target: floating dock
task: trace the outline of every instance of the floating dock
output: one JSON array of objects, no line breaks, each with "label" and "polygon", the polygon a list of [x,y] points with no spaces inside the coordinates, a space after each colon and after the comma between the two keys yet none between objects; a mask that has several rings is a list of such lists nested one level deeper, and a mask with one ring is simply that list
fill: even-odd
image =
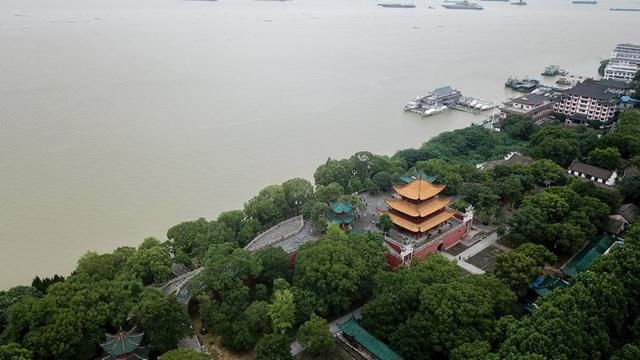
[{"label": "floating dock", "polygon": [[488,101],[478,98],[463,96],[461,92],[447,86],[436,89],[425,96],[418,96],[414,99],[410,101],[404,106],[404,110],[412,112],[424,116],[430,116],[451,109],[467,112],[467,113],[478,114],[483,111],[494,109],[496,105]]}]

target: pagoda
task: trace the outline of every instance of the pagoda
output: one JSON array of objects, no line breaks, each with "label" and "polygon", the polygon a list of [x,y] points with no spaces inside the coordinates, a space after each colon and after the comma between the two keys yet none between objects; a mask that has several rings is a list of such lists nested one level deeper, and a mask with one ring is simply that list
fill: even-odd
[{"label": "pagoda", "polygon": [[329,204],[329,209],[327,213],[327,218],[330,222],[339,225],[342,229],[350,228],[355,218],[353,206],[349,203],[344,201],[338,201]]},{"label": "pagoda", "polygon": [[419,173],[409,177],[402,177],[404,185],[394,187],[395,194],[392,198],[384,200],[389,208],[387,213],[395,226],[385,237],[385,242],[389,251],[387,259],[392,267],[409,264],[413,258],[423,258],[428,254],[444,250],[454,245],[461,240],[470,228],[473,217],[473,209],[471,206],[464,214],[448,207],[454,198],[440,195],[447,186],[439,183],[436,178],[428,176],[423,173]]},{"label": "pagoda", "polygon": [[144,333],[135,333],[135,327],[128,332],[120,330],[117,334],[106,334],[106,342],[99,345],[104,349],[105,353],[99,360],[148,360],[148,349],[140,345],[143,339]]}]

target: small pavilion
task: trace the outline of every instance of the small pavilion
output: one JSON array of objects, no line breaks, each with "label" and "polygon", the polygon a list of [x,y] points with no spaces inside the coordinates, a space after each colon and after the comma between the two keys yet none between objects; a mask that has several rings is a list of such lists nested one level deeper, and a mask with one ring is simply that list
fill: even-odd
[{"label": "small pavilion", "polygon": [[346,229],[350,228],[352,224],[355,219],[354,208],[350,203],[343,201],[338,201],[329,204],[329,210],[327,213],[327,219],[332,223],[339,225],[341,228]]},{"label": "small pavilion", "polygon": [[106,341],[100,345],[106,353],[98,360],[148,360],[149,349],[140,345],[142,341],[144,334],[135,332],[135,327],[129,331],[124,331],[120,330],[117,334],[106,334]]}]

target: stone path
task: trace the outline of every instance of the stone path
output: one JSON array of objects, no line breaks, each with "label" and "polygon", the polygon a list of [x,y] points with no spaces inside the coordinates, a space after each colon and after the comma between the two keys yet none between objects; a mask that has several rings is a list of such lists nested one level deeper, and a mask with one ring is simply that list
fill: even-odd
[{"label": "stone path", "polygon": [[495,244],[498,238],[497,234],[493,232],[474,244],[474,245],[463,251],[456,256],[444,252],[440,253],[452,260],[457,262],[457,265],[464,269],[466,271],[472,274],[484,274],[485,271],[466,261],[468,259],[479,253],[489,247]]}]

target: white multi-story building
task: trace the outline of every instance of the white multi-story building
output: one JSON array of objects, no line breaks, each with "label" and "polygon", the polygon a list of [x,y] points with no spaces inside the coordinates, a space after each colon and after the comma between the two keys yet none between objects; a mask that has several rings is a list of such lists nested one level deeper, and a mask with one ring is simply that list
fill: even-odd
[{"label": "white multi-story building", "polygon": [[612,52],[609,62],[605,69],[604,76],[605,79],[610,79],[627,81],[631,81],[640,69],[640,45],[637,45],[625,43],[626,44],[618,44]]},{"label": "white multi-story building", "polygon": [[611,58],[619,61],[626,62],[638,65],[640,65],[640,45],[626,43],[624,44],[618,44],[612,52]]},{"label": "white multi-story building", "polygon": [[616,61],[610,60],[609,64],[606,66],[604,74],[604,79],[609,80],[621,80],[627,82],[633,80],[636,74],[640,69],[638,65],[628,62]]},{"label": "white multi-story building", "polygon": [[615,118],[617,107],[619,100],[618,95],[611,92],[605,87],[592,82],[583,82],[566,91],[554,105],[554,112],[566,115],[566,121],[569,123],[587,123],[591,121],[599,121],[605,125],[612,123]]}]

